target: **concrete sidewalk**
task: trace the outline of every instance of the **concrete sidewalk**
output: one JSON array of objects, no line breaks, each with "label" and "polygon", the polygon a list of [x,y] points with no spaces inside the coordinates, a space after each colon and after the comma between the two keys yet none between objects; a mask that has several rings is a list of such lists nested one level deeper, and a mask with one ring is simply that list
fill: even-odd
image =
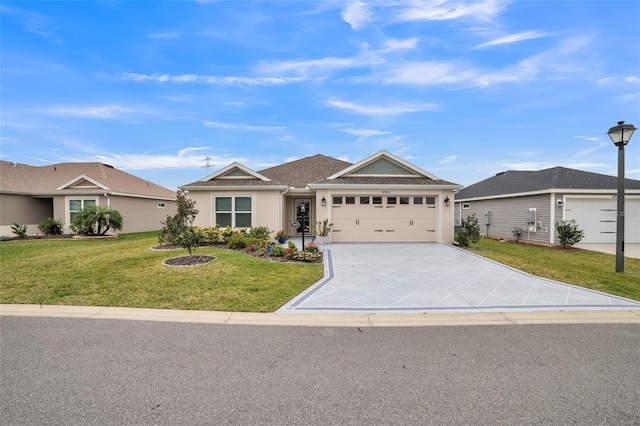
[{"label": "concrete sidewalk", "polygon": [[640,324],[640,310],[612,311],[521,312],[446,314],[307,314],[285,315],[273,313],[244,313],[132,308],[67,306],[57,305],[0,305],[0,316],[11,316],[124,320],[241,325],[302,326],[327,327],[395,327],[418,326],[453,326],[551,324]]}]

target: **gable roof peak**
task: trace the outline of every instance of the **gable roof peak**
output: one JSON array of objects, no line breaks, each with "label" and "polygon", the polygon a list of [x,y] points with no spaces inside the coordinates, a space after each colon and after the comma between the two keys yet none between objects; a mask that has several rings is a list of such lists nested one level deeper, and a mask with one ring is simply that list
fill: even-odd
[{"label": "gable roof peak", "polygon": [[[440,178],[385,150],[381,150],[366,158],[328,177],[327,179],[331,180],[355,174],[360,170],[379,161],[386,160],[393,165],[397,166],[396,172],[389,170],[389,173],[380,172],[375,174],[382,176],[384,175],[391,176],[401,176],[406,177],[412,175],[416,177],[426,177],[433,180],[441,180]],[[398,170],[404,170],[409,173],[398,173]]]}]

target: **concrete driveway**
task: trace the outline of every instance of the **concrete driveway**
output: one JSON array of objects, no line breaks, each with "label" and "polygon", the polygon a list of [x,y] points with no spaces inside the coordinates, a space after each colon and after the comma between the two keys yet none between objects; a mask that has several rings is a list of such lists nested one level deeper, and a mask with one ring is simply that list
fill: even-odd
[{"label": "concrete driveway", "polygon": [[389,243],[379,244],[351,243],[325,245],[325,277],[277,311],[283,313],[384,313],[485,312],[582,310],[640,310],[639,302],[533,276],[449,245],[426,243]]}]

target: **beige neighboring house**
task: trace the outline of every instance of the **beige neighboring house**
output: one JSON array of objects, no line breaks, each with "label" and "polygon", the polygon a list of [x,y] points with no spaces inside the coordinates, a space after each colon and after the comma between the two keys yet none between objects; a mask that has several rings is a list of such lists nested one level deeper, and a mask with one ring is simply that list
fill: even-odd
[{"label": "beige neighboring house", "polygon": [[386,151],[381,151],[354,164],[323,155],[315,155],[259,171],[255,171],[239,163],[232,163],[199,181],[181,186],[197,204],[198,214],[195,225],[204,226],[216,225],[238,227],[267,226],[273,231],[282,229],[295,236],[302,235],[303,227],[293,228],[294,223],[303,224],[307,236],[313,231],[312,225],[317,221],[327,219],[334,224],[331,242],[434,242],[451,243],[453,239],[453,191],[459,189],[460,185],[443,180]]},{"label": "beige neighboring house", "polygon": [[139,232],[159,230],[167,215],[174,215],[176,210],[175,192],[107,165],[98,162],[76,163],[62,163],[43,166],[34,166],[4,161],[0,161],[0,235],[12,236],[11,226],[14,222],[28,226],[28,235],[34,235],[40,233],[37,226],[42,220],[50,217],[61,220],[65,226],[65,233],[70,233],[69,225],[73,214],[90,204],[108,207],[119,211],[123,217],[123,233]]}]

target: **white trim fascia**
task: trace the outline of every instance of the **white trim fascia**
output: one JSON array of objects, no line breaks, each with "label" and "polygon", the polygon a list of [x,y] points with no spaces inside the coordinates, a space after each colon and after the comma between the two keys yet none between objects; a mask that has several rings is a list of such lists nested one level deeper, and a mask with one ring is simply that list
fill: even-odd
[{"label": "white trim fascia", "polygon": [[386,189],[393,189],[426,190],[453,190],[459,188],[459,185],[413,185],[393,184],[326,184],[309,184],[309,188],[314,189]]},{"label": "white trim fascia", "polygon": [[[568,195],[579,194],[587,195],[594,194],[594,195],[601,194],[606,195],[611,194],[616,195],[616,189],[555,189],[547,189],[543,190],[526,192],[494,195],[479,197],[455,199],[454,202],[465,202],[505,198],[509,198],[526,196],[537,195],[542,195],[552,193],[563,193]],[[634,189],[625,189],[625,195],[634,194],[640,194],[640,190]]]},{"label": "white trim fascia", "polygon": [[295,193],[299,194],[300,193],[309,194],[316,193],[310,187],[302,188],[289,187],[288,190],[289,193]]},{"label": "white trim fascia", "polygon": [[229,171],[235,168],[239,169],[248,174],[260,180],[267,182],[269,182],[272,180],[247,167],[237,162],[233,162],[225,167],[202,179],[199,181],[209,181],[219,176],[223,175]]},{"label": "white trim fascia", "polygon": [[[382,150],[350,166],[327,178],[332,180],[350,173],[382,157],[387,157],[391,160],[416,173],[434,180],[441,180],[440,178],[416,166],[385,150]],[[398,175],[396,176],[409,177],[406,175]],[[379,174],[374,176],[380,176]]]},{"label": "white trim fascia", "polygon": [[[94,185],[97,186],[103,190],[108,190],[110,189],[106,186],[87,176],[83,174],[81,174],[73,179],[57,188],[55,189],[59,191],[62,190],[67,189],[71,189],[68,187],[77,182],[81,180],[86,180],[90,182]],[[82,188],[80,189],[84,189],[86,188]],[[89,189],[91,188],[87,188],[85,189]]]},{"label": "white trim fascia", "polygon": [[109,192],[108,195],[113,196],[118,196],[134,198],[153,199],[153,200],[174,201],[176,200],[176,198],[160,196],[147,195],[137,194],[124,193],[118,192]]},{"label": "white trim fascia", "polygon": [[179,189],[191,191],[237,191],[242,190],[265,191],[274,190],[279,191],[283,191],[287,189],[287,187],[283,185],[274,185],[272,186],[180,186]]}]

